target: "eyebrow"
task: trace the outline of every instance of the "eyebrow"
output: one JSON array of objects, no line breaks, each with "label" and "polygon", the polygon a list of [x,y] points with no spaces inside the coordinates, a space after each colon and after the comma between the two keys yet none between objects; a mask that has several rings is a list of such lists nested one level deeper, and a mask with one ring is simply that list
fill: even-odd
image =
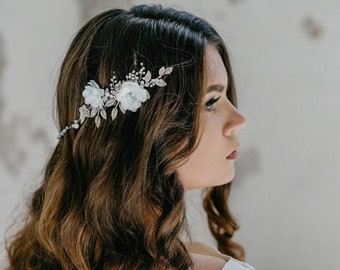
[{"label": "eyebrow", "polygon": [[223,91],[226,87],[224,85],[218,84],[213,84],[215,85],[210,85],[207,89],[206,93],[215,92],[223,92]]}]

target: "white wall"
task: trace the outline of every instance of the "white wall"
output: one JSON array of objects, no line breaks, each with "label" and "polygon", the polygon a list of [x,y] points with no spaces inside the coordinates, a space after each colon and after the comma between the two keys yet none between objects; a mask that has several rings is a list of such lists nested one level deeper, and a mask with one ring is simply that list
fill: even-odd
[{"label": "white wall", "polygon": [[[29,196],[34,187],[42,178],[42,170],[48,155],[56,143],[56,130],[53,120],[53,91],[56,81],[57,72],[63,56],[72,36],[78,28],[81,15],[78,2],[67,0],[52,1],[38,0],[31,1],[17,0],[0,0],[0,60],[0,111],[0,231],[1,237],[0,242],[3,242],[3,236],[8,226],[14,222],[14,218],[24,209],[24,199]],[[1,243],[0,253],[3,258],[3,244]]]},{"label": "white wall", "polygon": [[[47,156],[56,143],[55,135],[57,131],[52,120],[52,103],[57,71],[70,40],[85,18],[114,3],[121,7],[127,6],[130,2],[136,4],[149,2],[173,5],[193,12],[205,18],[214,25],[225,39],[230,50],[239,93],[239,107],[248,119],[248,126],[240,134],[242,144],[232,196],[232,208],[242,227],[236,237],[246,248],[248,261],[260,270],[289,270],[334,269],[340,252],[340,217],[336,211],[340,201],[340,163],[340,105],[340,55],[337,50],[340,43],[340,2],[336,0],[311,0],[289,1],[280,0],[146,1],[108,1],[72,0],[48,1],[0,0],[0,235],[4,234],[5,230],[21,208],[23,201],[41,178],[41,172]],[[200,191],[189,193],[189,211],[194,237],[212,244],[198,199]]]}]

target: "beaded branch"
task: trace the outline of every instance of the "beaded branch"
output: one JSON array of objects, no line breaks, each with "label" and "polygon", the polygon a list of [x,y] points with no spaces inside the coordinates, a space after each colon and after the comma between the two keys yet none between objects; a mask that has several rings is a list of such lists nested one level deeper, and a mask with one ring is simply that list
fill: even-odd
[{"label": "beaded branch", "polygon": [[95,124],[97,128],[100,126],[101,121],[107,119],[107,108],[113,107],[111,111],[111,119],[114,120],[118,113],[118,107],[123,114],[128,110],[134,112],[136,112],[146,100],[150,98],[150,93],[144,88],[151,88],[155,86],[163,87],[167,85],[162,77],[171,73],[173,69],[172,67],[162,67],[159,69],[157,78],[151,78],[152,76],[150,71],[145,71],[144,63],[140,63],[140,69],[137,71],[134,70],[127,75],[126,76],[126,80],[118,81],[114,72],[112,77],[110,80],[110,88],[102,89],[94,80],[90,80],[85,87],[82,94],[85,100],[84,104],[79,108],[80,115],[78,119],[75,119],[71,125],[66,127],[59,132],[58,139],[62,138],[68,129],[79,129],[80,125],[84,122],[86,118],[95,118]]}]

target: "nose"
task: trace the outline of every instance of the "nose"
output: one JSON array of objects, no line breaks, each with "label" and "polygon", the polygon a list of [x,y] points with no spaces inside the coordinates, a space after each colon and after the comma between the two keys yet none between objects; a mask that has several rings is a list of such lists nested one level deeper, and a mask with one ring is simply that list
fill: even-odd
[{"label": "nose", "polygon": [[246,126],[247,122],[247,121],[243,115],[239,113],[239,112],[236,108],[232,106],[231,111],[228,115],[227,118],[228,118],[225,123],[223,131],[224,135],[227,136],[234,135],[238,131]]}]

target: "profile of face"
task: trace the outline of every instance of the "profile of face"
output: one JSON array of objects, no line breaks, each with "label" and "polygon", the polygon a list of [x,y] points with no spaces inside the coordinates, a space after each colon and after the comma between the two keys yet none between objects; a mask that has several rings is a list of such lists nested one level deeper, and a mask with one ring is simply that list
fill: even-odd
[{"label": "profile of face", "polygon": [[235,173],[234,162],[237,160],[240,143],[236,133],[247,124],[244,117],[240,114],[227,97],[228,75],[222,59],[217,50],[214,46],[207,46],[205,53],[205,84],[202,91],[205,91],[202,107],[199,118],[199,130],[200,128],[199,141],[197,147],[184,163],[177,170],[185,190],[197,188],[216,186],[228,183],[234,178]]}]

